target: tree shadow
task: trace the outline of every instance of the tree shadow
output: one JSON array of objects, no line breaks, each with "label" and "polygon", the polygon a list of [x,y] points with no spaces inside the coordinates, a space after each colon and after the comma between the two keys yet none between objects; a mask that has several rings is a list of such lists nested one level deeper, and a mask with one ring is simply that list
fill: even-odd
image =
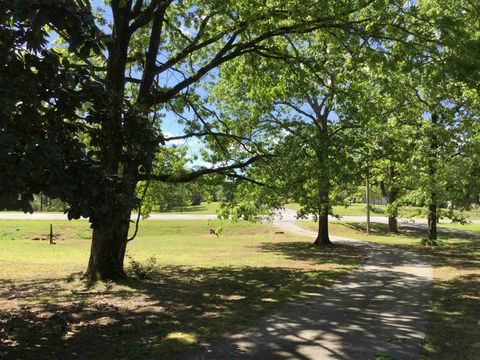
[{"label": "tree shadow", "polygon": [[195,213],[204,212],[208,209],[206,205],[186,205],[184,206],[180,206],[174,207],[170,209],[163,212],[170,213]]},{"label": "tree shadow", "polygon": [[315,291],[346,273],[342,271],[306,271],[293,269],[262,267],[223,267],[205,268],[165,267],[150,281],[128,280],[120,284],[103,283],[89,288],[73,274],[68,281],[56,279],[43,279],[19,283],[1,280],[0,299],[4,306],[0,312],[0,359],[44,359],[113,358],[117,359],[174,358],[187,348],[231,332],[236,332],[276,309],[282,304],[297,299],[302,292]]},{"label": "tree shadow", "polygon": [[358,247],[350,245],[336,243],[335,246],[318,246],[314,245],[310,242],[270,242],[261,244],[260,251],[276,253],[280,254],[288,259],[304,261],[313,264],[336,264],[342,266],[349,266],[357,264],[364,261],[367,257],[365,253]]},{"label": "tree shadow", "polygon": [[[373,222],[370,225],[370,230],[371,234],[381,236],[390,236],[394,237],[399,235],[414,238],[424,238],[428,233],[428,228],[426,224],[414,223],[398,223],[399,234],[393,234],[388,232],[388,224]],[[473,239],[480,239],[480,235],[473,232],[457,229],[453,229],[442,227],[440,225],[437,229],[439,238],[443,239],[447,239],[451,237],[470,240]],[[342,224],[348,228],[359,232],[366,233],[366,223],[362,222],[346,222]]]},{"label": "tree shadow", "polygon": [[[427,228],[423,227],[419,224],[414,225],[410,224],[399,224],[399,233],[395,234],[389,233],[387,224],[380,223],[376,222],[370,222],[370,232],[372,235],[385,236],[393,236],[400,235],[418,238],[424,236],[427,232]],[[346,222],[342,224],[348,228],[359,232],[366,233],[366,222]]]},{"label": "tree shadow", "polygon": [[[444,241],[444,246],[432,247],[420,245],[420,241],[410,244],[401,245],[393,243],[389,245],[407,250],[412,250],[422,255],[433,265],[438,267],[449,266],[458,269],[476,269],[480,268],[480,259],[478,255],[480,251],[480,238],[479,234],[462,230],[438,227],[438,238]],[[387,224],[371,223],[372,235],[395,238],[396,237],[406,237],[415,240],[420,240],[426,236],[428,227],[424,224],[399,224],[399,234],[389,234]],[[343,225],[348,228],[362,233],[366,232],[365,223],[361,223],[350,222]]]}]

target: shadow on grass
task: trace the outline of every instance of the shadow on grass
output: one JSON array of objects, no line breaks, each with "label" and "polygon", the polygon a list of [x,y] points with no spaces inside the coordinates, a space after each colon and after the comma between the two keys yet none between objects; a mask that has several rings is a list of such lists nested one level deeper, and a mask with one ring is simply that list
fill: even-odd
[{"label": "shadow on grass", "polygon": [[[395,236],[395,234],[391,234],[388,232],[388,228],[387,224],[380,223],[376,222],[370,222],[370,232],[372,235],[385,236]],[[366,233],[366,223],[362,222],[342,222],[342,225],[352,230],[357,231],[362,233]],[[411,228],[405,228],[404,229],[402,225],[400,232],[403,235],[419,237],[417,236],[423,236],[423,229]]]},{"label": "shadow on grass", "polygon": [[[170,267],[161,269],[152,281],[129,280],[121,284],[102,284],[88,288],[74,276],[68,281],[55,279],[39,280],[16,284],[10,281],[1,281],[0,300],[4,303],[0,313],[0,359],[30,358],[41,359],[59,358],[64,359],[113,359],[174,358],[182,351],[200,342],[216,338],[226,333],[235,332],[275,309],[280,304],[295,299],[303,291],[314,291],[343,275],[344,271],[305,271],[292,269],[259,267],[227,268],[203,268]],[[5,304],[11,305],[12,309],[6,309]]]},{"label": "shadow on grass", "polygon": [[366,259],[366,254],[357,247],[343,244],[335,244],[335,246],[316,246],[309,242],[278,242],[274,243],[265,243],[261,245],[260,250],[264,252],[271,252],[280,254],[288,259],[304,261],[314,264],[336,264],[345,266],[358,264],[360,262]]},{"label": "shadow on grass", "polygon": [[206,211],[208,209],[207,206],[203,205],[186,205],[188,206],[183,206],[175,207],[169,210],[165,210],[161,212],[170,213],[181,213],[185,212],[192,213],[197,213]]},{"label": "shadow on grass", "polygon": [[[388,232],[388,224],[373,222],[370,225],[371,234],[381,236],[398,236],[398,235],[421,239],[425,237],[428,233],[428,229],[426,224],[412,223],[400,223],[398,227],[400,232],[397,234],[392,234]],[[440,225],[437,229],[439,238],[446,239],[453,237],[461,239],[480,239],[480,235],[473,232],[456,229],[445,228]],[[348,228],[359,232],[366,233],[366,224],[363,222],[346,222],[342,224]]]},{"label": "shadow on grass", "polygon": [[[435,247],[421,246],[419,242],[412,242],[412,245],[402,245],[396,244],[392,241],[390,245],[417,252],[426,258],[433,265],[437,267],[448,266],[458,269],[480,269],[480,258],[478,254],[480,251],[480,235],[476,233],[455,229],[439,228],[438,237],[446,242],[444,246]],[[427,233],[427,228],[425,224],[402,224],[399,226],[400,234],[389,234],[387,224],[373,223],[371,225],[372,235],[395,238],[398,237],[406,237],[415,240],[419,240],[425,237]],[[348,228],[360,232],[365,233],[365,223],[359,223],[352,222],[343,224]],[[384,242],[388,244],[388,239]]]},{"label": "shadow on grass", "polygon": [[[419,224],[399,224],[399,231],[398,235],[402,235],[416,238],[420,238],[425,236],[427,232],[427,228]],[[385,236],[395,236],[398,234],[392,234],[388,232],[388,225],[386,224],[375,222],[370,222],[370,231],[372,235]],[[362,222],[344,222],[343,225],[348,228],[359,232],[366,233],[366,223]]]}]

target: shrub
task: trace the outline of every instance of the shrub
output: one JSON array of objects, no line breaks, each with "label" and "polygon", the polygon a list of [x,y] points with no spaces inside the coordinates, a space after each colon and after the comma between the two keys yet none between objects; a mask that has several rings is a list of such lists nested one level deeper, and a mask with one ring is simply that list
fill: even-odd
[{"label": "shrub", "polygon": [[131,271],[132,271],[136,278],[143,280],[152,279],[155,274],[157,270],[157,259],[153,256],[148,259],[143,263],[140,262],[134,259],[132,256],[128,255],[129,262]]},{"label": "shrub", "polygon": [[443,246],[445,242],[439,239],[431,239],[425,238],[421,240],[420,243],[423,246],[433,246],[437,247],[438,246]]}]

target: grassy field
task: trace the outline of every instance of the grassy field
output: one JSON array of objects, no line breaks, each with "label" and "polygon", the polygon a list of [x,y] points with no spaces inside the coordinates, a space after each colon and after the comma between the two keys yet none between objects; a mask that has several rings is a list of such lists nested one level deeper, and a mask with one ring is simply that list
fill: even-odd
[{"label": "grassy field", "polygon": [[[352,204],[347,207],[340,205],[333,206],[333,214],[340,216],[366,216],[366,204]],[[417,213],[420,214],[423,208],[411,207],[409,208],[405,207],[400,210],[400,216],[406,216],[404,217],[412,216]],[[372,205],[371,216],[386,216],[386,205]],[[299,205],[294,203],[290,203],[285,206],[297,211],[301,208]]]},{"label": "grassy field", "polygon": [[[347,207],[343,206],[333,206],[333,214],[340,216],[366,216],[366,204],[352,204]],[[402,207],[399,212],[399,217],[410,218],[426,218],[427,214],[427,210],[425,208],[417,207]],[[473,211],[455,211],[454,214],[461,215],[467,219],[474,220],[480,219],[480,211]],[[373,205],[370,215],[373,216],[387,216],[386,211],[386,205]],[[292,203],[284,205],[289,208],[297,211],[301,208],[298,204]]]},{"label": "grassy field", "polygon": [[[176,208],[164,213],[179,214],[216,215],[220,206],[220,202],[203,202],[201,205],[195,206],[190,205]],[[347,207],[343,206],[333,206],[333,211],[335,215],[342,216],[366,216],[365,204],[353,204]],[[426,218],[426,209],[418,207],[404,207],[400,209],[399,216],[406,218]],[[455,214],[460,215],[470,220],[480,220],[480,211],[464,211],[466,212],[455,211]],[[386,216],[386,205],[374,205],[371,212],[371,216]],[[285,207],[298,211],[301,207],[297,204],[293,203],[285,204]],[[62,213],[60,212],[47,212],[50,213]],[[10,211],[1,211],[5,213]]]},{"label": "grassy field", "polygon": [[167,213],[174,213],[174,214],[178,213],[191,214],[211,214],[215,215],[219,207],[220,203],[218,202],[212,202],[208,203],[203,201],[200,205],[196,206],[191,205],[182,207],[176,208],[169,212]]},{"label": "grassy field", "polygon": [[[419,245],[420,241],[426,234],[425,228],[406,226],[402,227],[400,235],[388,235],[386,225],[373,223],[373,235],[365,235],[365,225],[361,223],[334,223],[330,224],[331,235],[383,243],[404,248],[421,254],[432,264],[434,272],[434,281],[433,306],[422,358],[427,359],[449,359],[453,360],[462,359],[479,359],[480,349],[480,224],[442,224],[442,228],[454,231],[450,233],[441,233],[439,237],[444,241],[444,246],[436,248],[424,247]],[[300,226],[313,230],[317,230],[317,224],[310,222],[297,222]]]},{"label": "grassy field", "polygon": [[[145,265],[153,254],[156,260],[151,280],[141,280],[133,278],[121,284],[101,283],[90,287],[80,280],[81,272],[85,269],[88,258],[91,231],[85,221],[31,221],[0,221],[0,358],[78,358],[79,354],[84,358],[146,359],[155,358],[173,358],[182,351],[192,346],[238,330],[274,310],[281,304],[299,297],[305,292],[312,292],[349,272],[364,260],[364,255],[353,248],[345,246],[333,249],[318,249],[311,246],[309,240],[276,232],[271,226],[243,222],[235,223],[215,221],[147,221],[141,224],[139,237],[129,244],[128,255]],[[54,230],[56,245],[49,245],[46,240],[51,222]],[[210,233],[211,229],[222,230],[219,237]]]}]

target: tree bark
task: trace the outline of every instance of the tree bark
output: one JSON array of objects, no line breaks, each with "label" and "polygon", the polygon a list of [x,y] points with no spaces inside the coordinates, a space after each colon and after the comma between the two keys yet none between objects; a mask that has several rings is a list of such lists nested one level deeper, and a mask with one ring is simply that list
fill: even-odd
[{"label": "tree bark", "polygon": [[118,280],[127,277],[124,268],[124,260],[127,242],[131,211],[125,200],[134,198],[136,182],[134,178],[135,161],[125,156],[123,148],[125,143],[125,127],[131,120],[126,117],[124,104],[125,84],[125,75],[129,45],[131,35],[129,28],[131,5],[131,0],[122,3],[112,2],[113,23],[112,34],[112,40],[108,47],[107,70],[105,80],[105,86],[109,95],[105,102],[98,104],[99,110],[97,116],[101,117],[102,131],[101,159],[103,167],[108,173],[110,177],[118,180],[116,192],[108,202],[110,207],[115,209],[116,214],[109,218],[103,212],[90,216],[93,230],[90,256],[88,266],[84,276],[90,281],[103,280]]},{"label": "tree bark", "polygon": [[398,222],[396,217],[394,216],[388,216],[388,232],[391,233],[398,233]]},{"label": "tree bark", "polygon": [[325,214],[321,214],[319,217],[318,235],[314,243],[316,245],[331,245],[332,243],[329,237],[328,222],[328,212]]},{"label": "tree bark", "polygon": [[435,190],[436,186],[436,166],[438,145],[438,141],[436,133],[435,133],[439,118],[439,114],[431,114],[431,122],[432,128],[430,136],[430,152],[428,162],[428,174],[430,182],[430,202],[428,205],[428,240],[437,240],[437,216],[438,218],[437,209],[437,195]]},{"label": "tree bark", "polygon": [[[388,232],[391,233],[397,233],[399,232],[398,228],[397,213],[397,208],[395,207],[393,211],[395,212],[388,215]],[[389,195],[387,199],[389,205],[393,204],[397,199],[397,191],[393,189],[390,189]]]},{"label": "tree bark", "polygon": [[328,109],[322,115],[316,100],[312,100],[311,103],[314,111],[317,115],[317,121],[315,124],[318,130],[317,135],[318,145],[316,149],[316,154],[319,168],[322,169],[318,181],[318,220],[319,224],[317,237],[314,243],[316,245],[331,245],[332,243],[329,237],[328,220],[328,216],[330,212],[330,202],[329,198],[330,192],[330,182],[328,157],[330,142],[328,130]]},{"label": "tree bark", "polygon": [[124,270],[124,260],[127,243],[129,226],[130,211],[126,211],[124,220],[114,226],[101,226],[93,230],[90,256],[87,270],[84,277],[90,281],[103,280],[120,280],[126,278],[126,274]]}]

